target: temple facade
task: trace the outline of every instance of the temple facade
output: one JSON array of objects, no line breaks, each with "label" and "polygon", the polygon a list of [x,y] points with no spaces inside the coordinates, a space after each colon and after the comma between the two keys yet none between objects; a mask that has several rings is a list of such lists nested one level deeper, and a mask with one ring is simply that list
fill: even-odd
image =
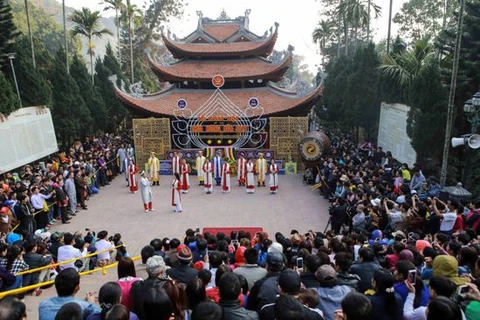
[{"label": "temple facade", "polygon": [[273,129],[283,131],[282,126],[299,140],[308,130],[307,125],[294,123],[292,129],[280,118],[305,118],[320,95],[322,90],[321,86],[308,90],[296,90],[293,85],[287,88],[274,84],[281,82],[292,61],[292,52],[285,51],[280,54],[272,54],[278,35],[279,26],[277,23],[260,36],[249,30],[249,9],[243,17],[229,18],[224,11],[217,19],[204,18],[201,12],[197,12],[199,18],[196,30],[181,39],[169,32],[162,33],[162,38],[165,49],[161,55],[147,52],[149,65],[160,81],[166,84],[160,92],[149,94],[134,92],[128,93],[115,85],[114,89],[117,97],[129,108],[135,119],[155,118],[163,120],[164,125],[169,124],[168,133],[171,137],[171,145],[164,148],[186,150],[216,147],[271,149],[276,153]]}]

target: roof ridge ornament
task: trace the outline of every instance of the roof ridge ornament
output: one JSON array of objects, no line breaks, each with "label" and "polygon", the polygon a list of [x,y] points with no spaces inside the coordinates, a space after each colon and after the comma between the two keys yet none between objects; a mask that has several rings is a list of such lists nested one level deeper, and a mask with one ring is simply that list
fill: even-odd
[{"label": "roof ridge ornament", "polygon": [[198,29],[203,29],[203,15],[202,11],[198,10],[197,9],[196,13],[198,17]]},{"label": "roof ridge ornament", "polygon": [[251,9],[246,9],[244,19],[244,28],[247,30],[249,30],[249,16],[251,12]]},{"label": "roof ridge ornament", "polygon": [[224,8],[223,7],[221,14],[220,12],[220,16],[216,19],[219,20],[231,20],[231,19],[226,13]]}]

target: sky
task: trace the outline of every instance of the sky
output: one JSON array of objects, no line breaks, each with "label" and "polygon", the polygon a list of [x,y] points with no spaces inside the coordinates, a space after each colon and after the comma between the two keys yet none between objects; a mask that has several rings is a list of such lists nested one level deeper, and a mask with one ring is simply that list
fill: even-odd
[{"label": "sky", "polygon": [[[279,22],[279,34],[275,49],[284,51],[291,43],[295,48],[294,53],[304,56],[310,71],[315,74],[321,59],[318,53],[318,46],[313,43],[311,35],[321,15],[323,8],[318,0],[298,0],[294,1],[280,0],[185,0],[188,4],[185,8],[183,18],[170,23],[167,27],[179,37],[184,37],[196,29],[198,18],[196,12],[200,10],[204,17],[217,18],[223,9],[232,18],[243,15],[246,9],[251,9],[250,18],[250,31],[262,36],[266,30],[273,26],[275,22]],[[374,28],[374,40],[379,41],[387,37],[388,14],[389,0],[375,0],[376,3],[382,7],[382,16],[371,23]],[[65,0],[66,6],[77,8],[87,7],[93,10],[101,10],[104,17],[115,15],[113,11],[103,11],[104,6],[100,0]],[[392,16],[401,9],[401,5],[407,0],[393,0]],[[142,8],[144,0],[131,0],[131,2]],[[392,23],[392,35],[396,35],[396,26]]]}]

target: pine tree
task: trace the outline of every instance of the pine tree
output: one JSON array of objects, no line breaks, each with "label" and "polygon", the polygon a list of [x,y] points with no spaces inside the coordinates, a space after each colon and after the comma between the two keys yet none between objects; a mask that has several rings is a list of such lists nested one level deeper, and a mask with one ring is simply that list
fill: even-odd
[{"label": "pine tree", "polygon": [[19,34],[13,22],[13,17],[11,12],[11,8],[8,0],[0,0],[0,67],[4,65],[6,60],[4,54],[12,52],[12,40]]},{"label": "pine tree", "polygon": [[122,80],[124,80],[120,67],[110,44],[108,44],[106,48],[106,52],[103,63],[98,57],[95,64],[95,83],[107,107],[107,131],[114,132],[120,123],[127,117],[128,113],[125,106],[115,97],[113,85],[109,79],[110,76],[117,75],[117,85],[120,85]]},{"label": "pine tree", "polygon": [[4,75],[0,70],[0,102],[1,100],[0,107],[0,114],[7,115],[14,111],[18,104],[16,96],[12,87],[9,81],[8,82]]},{"label": "pine tree", "polygon": [[75,138],[85,136],[91,132],[91,128],[92,120],[90,115],[90,111],[86,106],[79,89],[75,81],[66,71],[66,66],[64,62],[65,53],[62,49],[57,52],[53,69],[50,70],[49,79],[53,88],[53,110],[52,114],[56,133],[61,139],[64,145],[69,144]]},{"label": "pine tree", "polygon": [[29,45],[30,47],[29,39],[23,36],[18,39],[14,45],[14,49],[17,53],[15,70],[18,84],[21,94],[22,102],[24,106],[45,105],[50,106],[52,101],[52,92],[43,75],[38,68],[33,68],[32,57],[29,52]]},{"label": "pine tree", "polygon": [[93,86],[85,64],[78,55],[74,55],[70,70],[72,76],[76,82],[84,99],[86,104],[90,111],[93,121],[93,132],[104,132],[106,127],[107,113],[105,103],[96,86]]}]

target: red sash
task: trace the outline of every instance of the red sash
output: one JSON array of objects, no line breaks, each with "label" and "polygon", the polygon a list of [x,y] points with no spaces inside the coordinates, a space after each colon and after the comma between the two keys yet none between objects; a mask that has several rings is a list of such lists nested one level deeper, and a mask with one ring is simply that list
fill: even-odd
[{"label": "red sash", "polygon": [[186,164],[181,166],[181,169],[183,181],[181,184],[181,189],[184,190],[188,190],[189,188],[189,187],[187,183],[187,174],[190,172],[188,164]]},{"label": "red sash", "polygon": [[210,188],[211,186],[211,182],[209,178],[209,174],[208,173],[212,171],[211,168],[211,163],[205,163],[203,166],[203,170],[205,173],[206,177],[206,181],[204,185],[206,188]]},{"label": "red sash", "polygon": [[181,181],[175,180],[172,187],[172,206],[174,206],[176,205],[175,200],[175,192],[177,191],[179,196],[179,200],[181,199],[180,188],[178,187]]},{"label": "red sash", "polygon": [[229,170],[227,171],[228,164],[224,163],[222,169],[222,179],[223,181],[222,186],[222,190],[224,191],[228,191],[229,188],[227,187],[226,182],[226,175],[230,173]]}]

